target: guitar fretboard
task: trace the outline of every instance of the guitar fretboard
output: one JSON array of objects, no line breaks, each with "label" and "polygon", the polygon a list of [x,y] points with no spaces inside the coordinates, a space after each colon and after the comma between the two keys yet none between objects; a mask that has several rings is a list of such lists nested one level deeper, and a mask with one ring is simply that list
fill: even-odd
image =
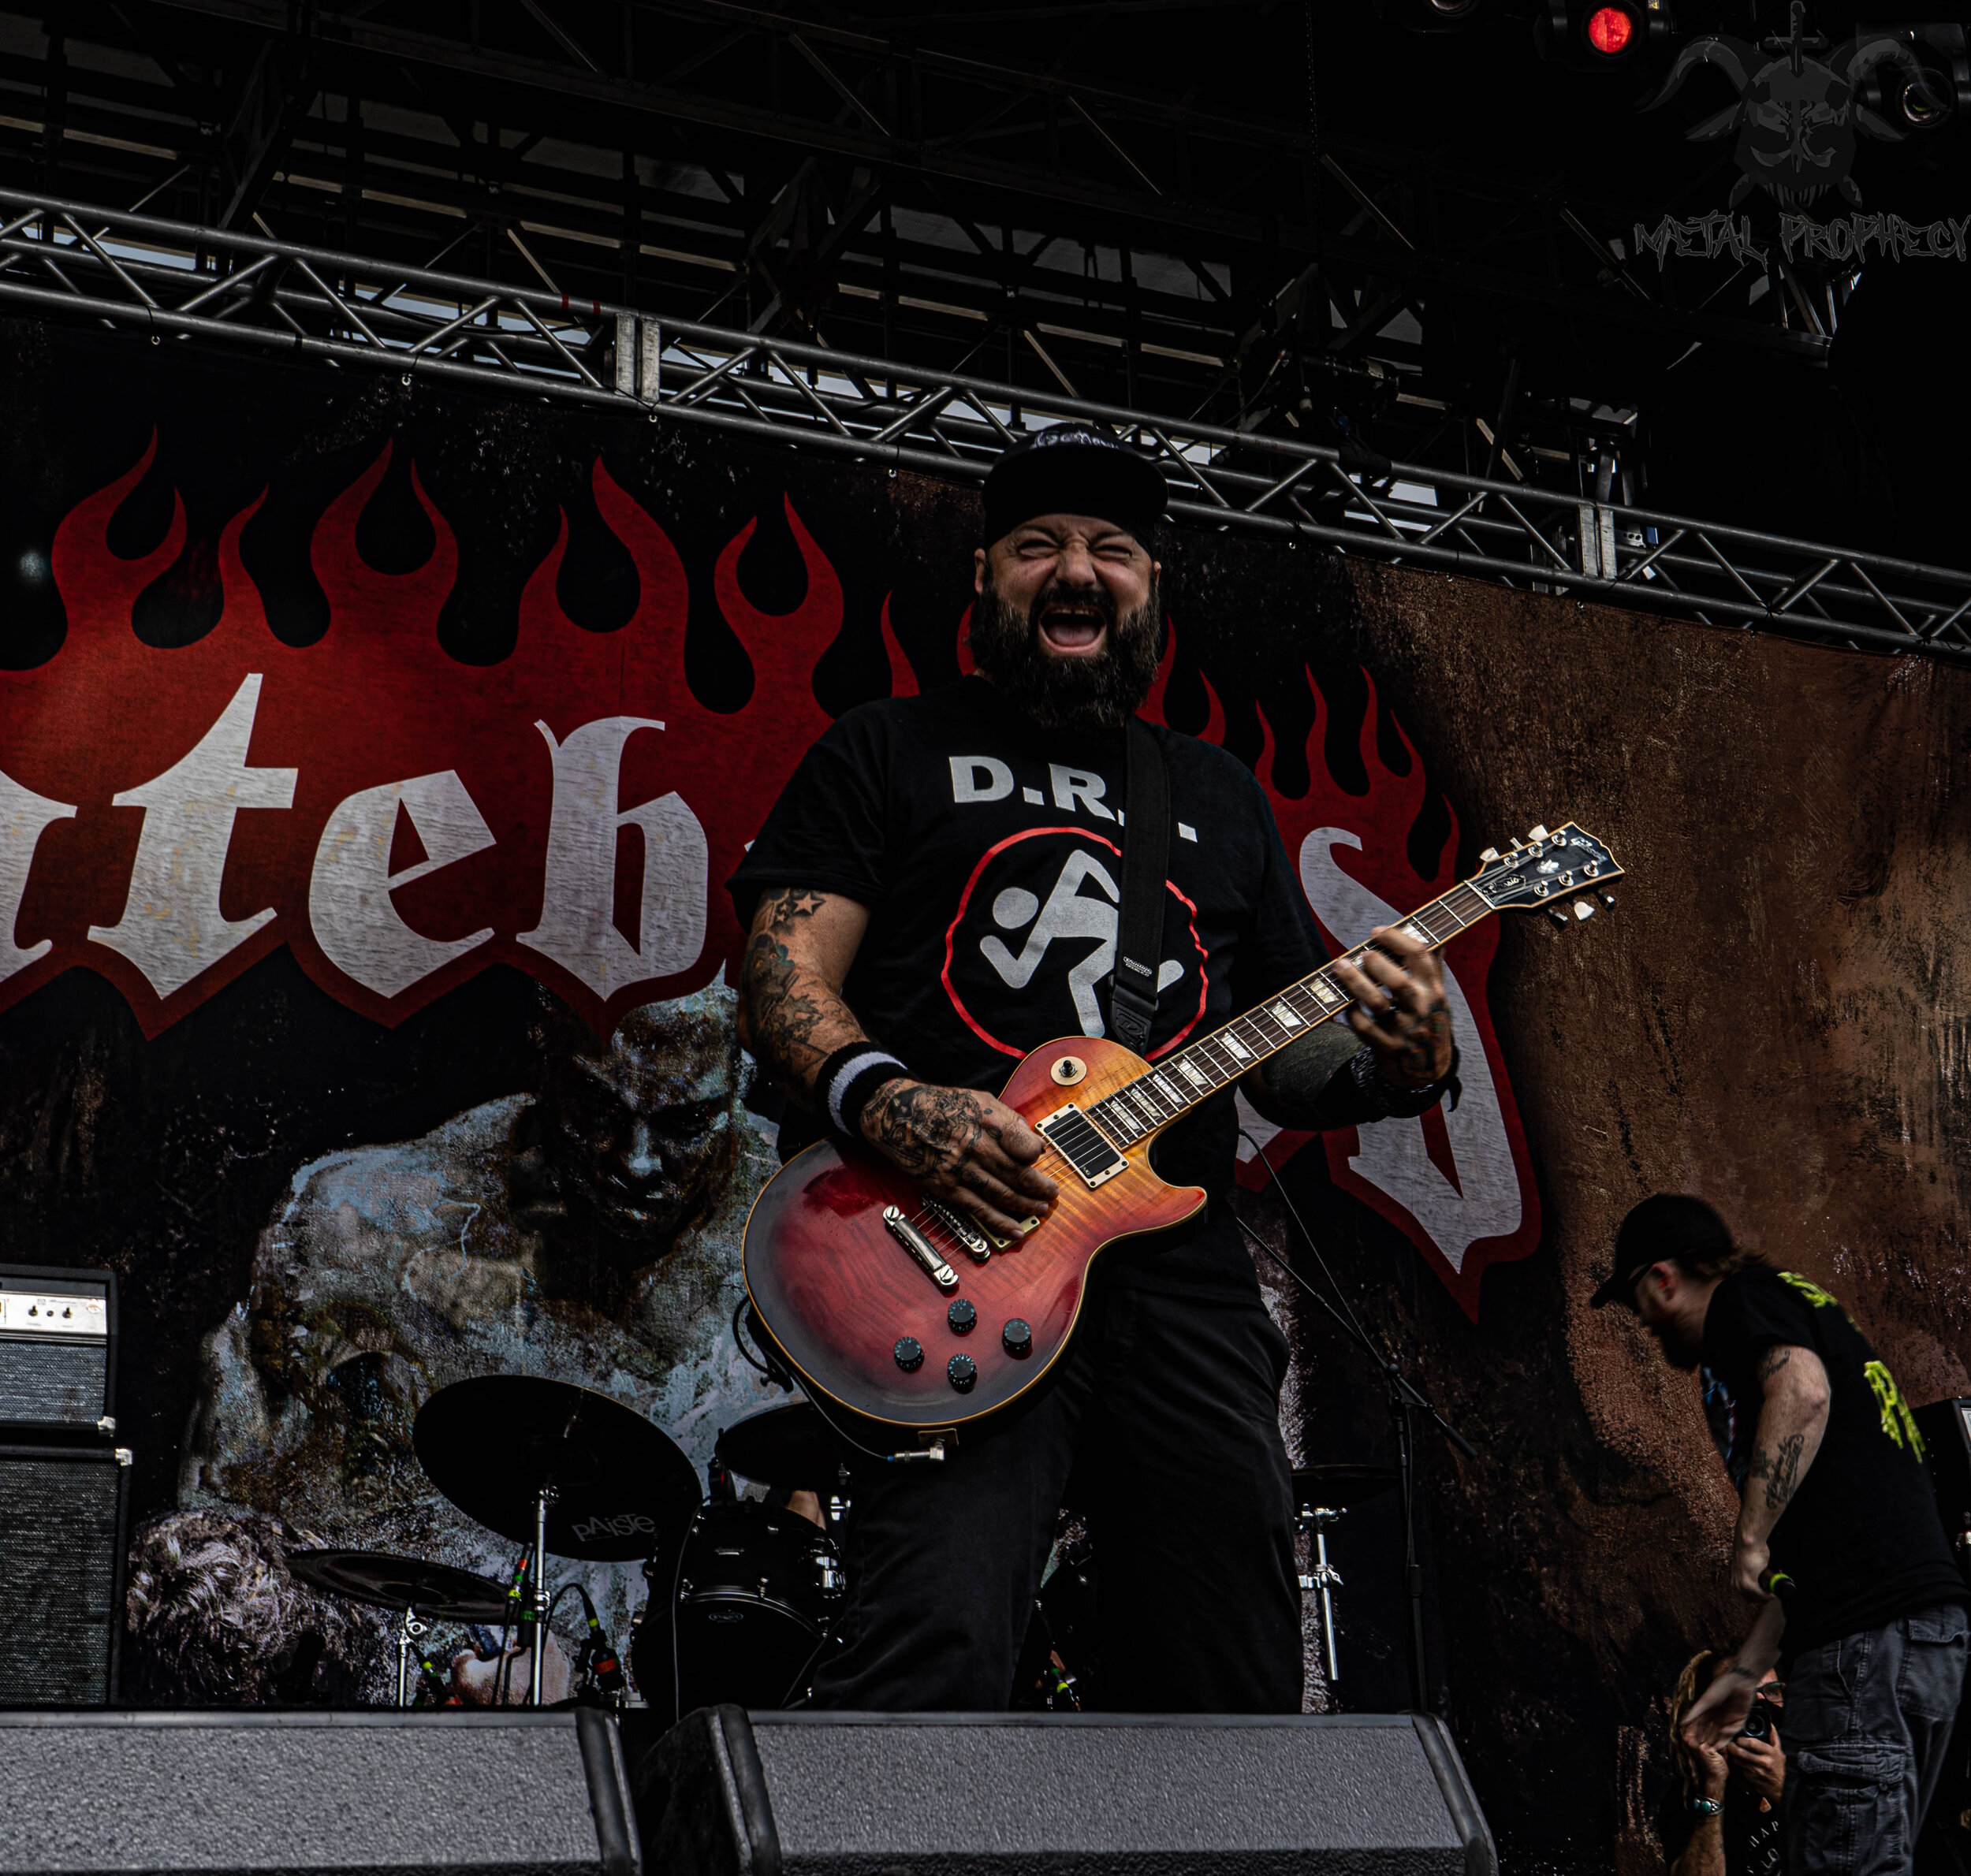
[{"label": "guitar fretboard", "polygon": [[[1264,1005],[1230,1022],[1212,1034],[1161,1059],[1145,1074],[1084,1110],[1119,1148],[1135,1145],[1235,1081],[1244,1073],[1346,1009],[1352,999],[1334,977],[1331,962],[1287,987]],[[1399,924],[1435,950],[1492,912],[1492,904],[1468,882],[1462,882]],[[1337,960],[1358,966],[1369,947],[1364,944]]]}]

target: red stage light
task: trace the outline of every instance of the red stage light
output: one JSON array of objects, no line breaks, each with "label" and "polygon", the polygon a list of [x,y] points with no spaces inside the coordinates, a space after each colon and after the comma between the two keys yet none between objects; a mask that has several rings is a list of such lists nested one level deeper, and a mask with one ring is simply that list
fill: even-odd
[{"label": "red stage light", "polygon": [[1633,15],[1620,7],[1604,6],[1597,9],[1589,18],[1586,31],[1589,43],[1594,50],[1608,57],[1619,54],[1629,47],[1636,28]]}]

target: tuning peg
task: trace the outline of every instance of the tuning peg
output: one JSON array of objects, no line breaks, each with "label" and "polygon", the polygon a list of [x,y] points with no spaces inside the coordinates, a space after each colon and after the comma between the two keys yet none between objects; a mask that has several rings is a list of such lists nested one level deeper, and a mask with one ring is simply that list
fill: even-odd
[{"label": "tuning peg", "polygon": [[1612,893],[1604,891],[1597,895],[1604,907],[1613,909],[1616,902]]},{"label": "tuning peg", "polygon": [[1511,851],[1516,852],[1521,849],[1524,844],[1518,838],[1515,837],[1511,839],[1510,846]]},{"label": "tuning peg", "polygon": [[1494,847],[1488,847],[1483,850],[1479,856],[1482,863],[1489,863],[1497,861],[1500,858],[1498,850]]},{"label": "tuning peg", "polygon": [[1556,906],[1549,906],[1546,909],[1549,915],[1562,929],[1568,929],[1570,922],[1566,911]]},{"label": "tuning peg", "polygon": [[1543,825],[1537,824],[1529,831],[1529,839],[1535,843],[1544,842],[1551,837],[1547,828]]},{"label": "tuning peg", "polygon": [[1573,903],[1573,908],[1576,919],[1584,921],[1592,917],[1596,909],[1595,905],[1590,899],[1584,896],[1576,899]]}]

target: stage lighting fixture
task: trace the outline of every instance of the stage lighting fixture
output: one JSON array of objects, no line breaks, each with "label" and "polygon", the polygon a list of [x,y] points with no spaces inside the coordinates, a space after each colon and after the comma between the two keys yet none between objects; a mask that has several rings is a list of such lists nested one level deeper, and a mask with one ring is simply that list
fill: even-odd
[{"label": "stage lighting fixture", "polygon": [[1546,0],[1534,22],[1535,42],[1542,56],[1585,71],[1611,70],[1641,62],[1650,53],[1666,48],[1675,31],[1668,0]]},{"label": "stage lighting fixture", "polygon": [[1860,45],[1883,36],[1895,39],[1910,49],[1918,70],[1901,62],[1885,61],[1875,65],[1864,84],[1861,102],[1902,133],[1935,132],[1971,110],[1971,50],[1965,25],[1954,22],[1858,24],[1854,40]]},{"label": "stage lighting fixture", "polygon": [[1375,0],[1377,17],[1414,33],[1448,33],[1462,32],[1486,13],[1491,0]]},{"label": "stage lighting fixture", "polygon": [[1623,7],[1607,6],[1598,7],[1589,17],[1585,28],[1588,43],[1593,50],[1606,56],[1616,56],[1627,49],[1635,33],[1634,17]]}]

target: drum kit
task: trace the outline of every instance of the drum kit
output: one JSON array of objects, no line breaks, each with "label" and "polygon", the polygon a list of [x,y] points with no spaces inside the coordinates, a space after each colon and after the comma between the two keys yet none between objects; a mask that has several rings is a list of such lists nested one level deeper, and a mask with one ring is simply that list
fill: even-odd
[{"label": "drum kit", "polygon": [[[635,1626],[629,1673],[646,1704],[676,1714],[721,1700],[775,1708],[799,1696],[833,1623],[845,1587],[839,1537],[848,1509],[844,1449],[818,1413],[803,1404],[774,1408],[727,1428],[719,1439],[706,1499],[691,1461],[667,1435],[630,1407],[589,1389],[537,1376],[488,1375],[458,1382],[432,1395],[417,1415],[412,1436],[419,1464],[434,1487],[459,1510],[523,1549],[508,1584],[441,1563],[371,1552],[322,1549],[290,1553],[291,1573],[318,1589],[395,1614],[398,1706],[453,1696],[424,1641],[435,1624],[499,1630],[501,1662],[512,1636],[527,1662],[525,1703],[542,1703],[549,1627],[557,1597],[549,1582],[550,1559],[640,1562],[651,1593]],[[571,1580],[587,1611],[590,1638],[576,1663],[575,1701],[619,1703],[625,1690],[622,1668],[583,1588]],[[802,1492],[813,1494],[819,1524],[788,1504]],[[735,1492],[735,1475],[766,1491],[765,1501]]]},{"label": "drum kit", "polygon": [[[322,1549],[289,1553],[291,1573],[319,1590],[396,1614],[397,1704],[444,1703],[456,1695],[424,1642],[435,1624],[500,1632],[495,1699],[505,1690],[509,1649],[527,1661],[526,1704],[543,1703],[547,1634],[558,1596],[550,1589],[549,1560],[642,1562],[649,1596],[633,1624],[628,1677],[644,1703],[671,1719],[702,1706],[727,1702],[758,1710],[784,1707],[803,1699],[847,1591],[841,1537],[850,1508],[847,1450],[817,1409],[803,1401],[769,1409],[725,1428],[717,1439],[706,1497],[691,1461],[668,1435],[627,1405],[585,1388],[544,1378],[491,1375],[453,1383],[428,1399],[413,1425],[413,1448],[427,1477],[454,1506],[523,1550],[508,1584],[442,1563],[371,1552]],[[1013,1690],[1015,1707],[1079,1711],[1100,1703],[1095,1563],[1085,1523],[1070,1513],[1039,1595]],[[1319,1598],[1328,1681],[1338,1681],[1332,1593],[1342,1581],[1327,1559],[1326,1535],[1347,1510],[1397,1483],[1393,1469],[1328,1464],[1293,1474],[1298,1522],[1310,1538],[1311,1566],[1299,1587]],[[620,1705],[628,1693],[621,1665],[579,1580],[569,1581],[585,1606],[589,1634],[575,1666],[573,1702]]]}]

